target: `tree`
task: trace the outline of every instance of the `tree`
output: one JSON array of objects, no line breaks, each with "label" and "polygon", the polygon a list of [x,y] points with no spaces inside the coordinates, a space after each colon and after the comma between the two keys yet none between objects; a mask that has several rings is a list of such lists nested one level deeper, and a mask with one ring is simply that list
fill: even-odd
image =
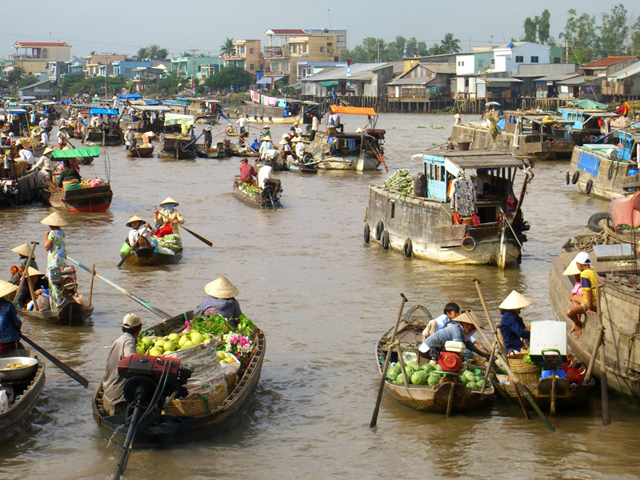
[{"label": "tree", "polygon": [[145,47],[143,47],[139,49],[134,57],[137,61],[141,61],[146,59],[149,58],[149,50]]},{"label": "tree", "polygon": [[576,63],[580,65],[592,61],[595,57],[597,53],[597,47],[600,41],[598,34],[597,36],[595,17],[584,13],[579,18],[575,9],[569,9],[564,32],[560,33],[560,38],[564,39],[568,44],[570,54],[568,59],[568,63]]},{"label": "tree", "polygon": [[440,44],[442,48],[443,52],[441,53],[447,53],[451,54],[460,52],[461,50],[460,44],[460,40],[455,38],[453,33],[447,33],[443,39]]},{"label": "tree", "polygon": [[405,46],[405,57],[411,57],[418,56],[417,38],[413,37],[412,37],[406,41]]},{"label": "tree", "polygon": [[153,60],[165,60],[169,55],[169,49],[163,48],[156,44],[153,44],[148,47],[149,54],[149,58]]},{"label": "tree", "polygon": [[231,38],[227,37],[224,43],[221,45],[220,49],[220,54],[223,55],[227,55],[231,56],[231,55],[235,54],[235,47],[233,43],[235,41]]},{"label": "tree", "polygon": [[550,13],[546,8],[542,13],[537,22],[537,28],[539,43],[545,45],[549,44],[550,36]]},{"label": "tree", "polygon": [[632,55],[640,55],[640,17],[639,15],[636,21],[631,28],[631,44],[628,52]]},{"label": "tree", "polygon": [[524,30],[525,34],[521,41],[527,42],[531,42],[535,43],[537,38],[537,34],[538,26],[537,21],[538,17],[536,17],[536,20],[529,18],[531,17],[526,17],[524,24]]},{"label": "tree", "polygon": [[17,84],[17,82],[21,79],[23,74],[23,70],[19,67],[15,67],[14,69],[9,72],[6,78],[7,82],[11,85],[12,84]]},{"label": "tree", "polygon": [[254,81],[254,77],[243,69],[236,67],[228,67],[222,69],[214,75],[208,77],[205,81],[205,85],[211,90],[225,88],[230,88],[231,86],[235,86],[239,89],[247,89]]},{"label": "tree", "polygon": [[387,50],[389,54],[389,60],[392,61],[402,60],[405,56],[404,54],[406,46],[406,39],[402,36],[397,36],[395,40],[387,45]]},{"label": "tree", "polygon": [[600,32],[599,53],[601,57],[606,57],[612,55],[620,55],[625,53],[625,42],[628,36],[629,30],[626,23],[627,19],[627,10],[621,3],[613,7],[610,14],[606,13],[601,14],[602,24],[597,28]]}]

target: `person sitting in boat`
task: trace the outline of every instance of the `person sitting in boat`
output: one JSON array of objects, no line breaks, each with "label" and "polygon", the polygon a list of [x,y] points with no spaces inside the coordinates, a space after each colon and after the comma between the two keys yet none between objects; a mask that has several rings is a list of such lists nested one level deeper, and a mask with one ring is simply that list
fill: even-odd
[{"label": "person sitting in boat", "polygon": [[9,296],[16,291],[18,287],[6,281],[0,280],[0,354],[6,354],[18,349],[18,343],[20,339],[21,329],[21,322],[18,317],[14,304],[10,301]]},{"label": "person sitting in boat", "polygon": [[153,139],[157,138],[156,133],[152,131],[148,131],[142,134],[142,143],[143,141],[142,147],[143,147],[147,148],[152,146],[151,143]]},{"label": "person sitting in boat", "polygon": [[204,140],[203,144],[204,148],[208,151],[211,147],[212,143],[212,138],[211,127],[208,127],[203,130]]},{"label": "person sitting in boat", "polygon": [[184,136],[192,136],[192,134],[193,126],[189,124],[182,124],[181,127],[181,135]]},{"label": "person sitting in boat", "polygon": [[281,146],[281,155],[285,163],[293,163],[294,157],[292,152],[291,143],[289,139],[285,134],[286,138],[283,137],[279,143]]},{"label": "person sitting in boat", "polygon": [[16,305],[29,310],[35,310],[34,299],[31,295],[31,291],[34,292],[35,301],[38,307],[38,311],[47,311],[51,310],[49,285],[47,280],[45,274],[31,267],[28,270],[28,275],[27,279],[31,284],[31,289],[29,289],[28,285],[24,285],[22,291],[18,293],[19,297]]},{"label": "person sitting in boat", "polygon": [[295,156],[297,160],[298,163],[303,163],[303,159],[305,154],[305,148],[306,146],[304,142],[301,137],[298,137],[294,138],[293,142],[295,142]]},{"label": "person sitting in boat", "polygon": [[127,241],[128,245],[132,248],[136,246],[154,246],[151,226],[141,218],[135,215],[125,224],[132,229],[128,233]]},{"label": "person sitting in boat", "polygon": [[502,334],[507,352],[506,354],[519,353],[523,347],[523,340],[529,341],[530,337],[530,333],[523,320],[520,316],[521,309],[531,305],[531,301],[516,291],[514,289],[499,306],[502,315],[499,327]]},{"label": "person sitting in boat", "polygon": [[335,128],[336,132],[343,133],[344,127],[344,126],[341,122],[340,117],[337,113],[333,112],[329,118],[329,121],[328,126],[334,128]]},{"label": "person sitting in boat", "polygon": [[240,181],[244,183],[255,184],[255,179],[258,175],[254,167],[250,164],[249,164],[247,159],[243,158],[241,161],[240,170]]},{"label": "person sitting in boat", "polygon": [[160,238],[172,234],[179,235],[179,229],[178,225],[183,224],[185,221],[181,214],[174,208],[180,204],[168,196],[160,205],[162,208],[159,212],[157,208],[154,208],[154,220],[157,228],[156,237]]},{"label": "person sitting in boat", "polygon": [[194,312],[195,316],[206,314],[220,315],[230,320],[234,327],[238,324],[233,320],[238,318],[242,314],[239,303],[235,298],[239,293],[239,289],[229,281],[226,277],[222,276],[206,285],[204,289],[208,296],[204,299],[195,307]]},{"label": "person sitting in boat", "polygon": [[57,133],[57,148],[58,150],[62,150],[66,147],[67,143],[67,138],[68,138],[65,132],[60,130]]},{"label": "person sitting in boat", "polygon": [[47,147],[38,161],[30,170],[35,170],[39,169],[43,172],[48,180],[51,180],[52,176],[54,172],[54,165],[51,159],[51,155],[54,150],[48,147]]},{"label": "person sitting in boat", "polygon": [[258,183],[259,189],[264,189],[267,182],[272,180],[272,173],[273,169],[270,163],[265,163],[260,169],[257,176]]},{"label": "person sitting in boat", "polygon": [[486,169],[477,169],[477,176],[473,180],[474,189],[476,194],[476,199],[482,199],[489,198],[490,188],[491,182]]},{"label": "person sitting in boat", "polygon": [[79,173],[76,169],[71,166],[69,159],[63,159],[63,169],[60,173],[58,177],[57,187],[62,188],[64,181],[76,180],[75,184],[80,183],[81,181],[81,177]]},{"label": "person sitting in boat", "polygon": [[[11,266],[11,277],[9,282],[13,284],[18,285],[24,271],[27,266],[27,261],[31,251],[31,249],[29,245],[25,243],[12,249],[12,251],[19,255],[19,262],[17,266],[15,265]],[[35,260],[35,251],[28,265],[35,269],[39,268]]]},{"label": "person sitting in boat", "polygon": [[253,152],[257,153],[259,150],[261,145],[258,139],[254,139],[254,141],[250,146]]},{"label": "person sitting in boat", "polygon": [[575,261],[571,261],[563,273],[564,276],[568,276],[574,280],[574,284],[569,296],[569,300],[572,306],[582,305],[583,301],[583,297],[582,286],[580,278],[580,273],[581,273],[576,264]]},{"label": "person sitting in boat", "polygon": [[583,295],[583,303],[574,305],[567,310],[566,315],[575,323],[569,333],[575,333],[577,339],[581,335],[583,327],[583,323],[581,319],[581,314],[596,315],[598,307],[596,290],[599,283],[599,277],[596,271],[591,265],[591,260],[590,255],[586,252],[579,252],[576,256],[574,260],[580,273],[580,278]]},{"label": "person sitting in boat", "polygon": [[132,125],[128,125],[127,127],[127,131],[124,136],[124,139],[126,150],[129,150],[135,148],[136,144],[135,133],[134,133]]},{"label": "person sitting in boat", "polygon": [[260,159],[264,160],[268,151],[274,149],[274,147],[270,136],[267,136],[263,137],[262,142],[259,149]]},{"label": "person sitting in boat", "polygon": [[434,319],[428,322],[426,327],[422,333],[425,339],[439,330],[444,328],[460,315],[460,308],[458,304],[454,302],[448,302],[445,306],[442,314]]},{"label": "person sitting in boat", "polygon": [[473,335],[476,329],[469,313],[465,313],[457,316],[449,325],[437,331],[425,339],[419,347],[420,355],[425,358],[430,358],[428,352],[432,345],[432,342],[439,341],[445,342],[450,341],[459,341],[464,342],[468,350],[464,357],[467,358],[471,355],[471,352],[475,353],[486,358],[490,355],[484,350],[478,347]]},{"label": "person sitting in boat", "polygon": [[28,163],[31,168],[36,162],[32,149],[31,144],[23,144],[22,142],[18,144],[19,151],[18,152],[20,159]]},{"label": "person sitting in boat", "polygon": [[121,415],[125,413],[127,404],[125,400],[123,391],[125,382],[125,378],[118,374],[118,365],[121,360],[136,353],[136,340],[142,329],[142,321],[140,317],[132,312],[124,316],[122,326],[122,334],[113,344],[107,359],[106,368],[105,372],[102,378],[103,390],[103,407],[107,416]]}]

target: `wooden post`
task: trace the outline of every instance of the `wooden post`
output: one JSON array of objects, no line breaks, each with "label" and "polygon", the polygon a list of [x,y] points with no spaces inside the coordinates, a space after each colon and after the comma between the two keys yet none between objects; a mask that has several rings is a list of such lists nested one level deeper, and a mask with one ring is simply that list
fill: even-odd
[{"label": "wooden post", "polygon": [[95,264],[93,264],[91,270],[90,274],[91,272],[90,287],[88,297],[88,303],[90,307],[92,304],[92,300],[93,290],[95,275]]}]

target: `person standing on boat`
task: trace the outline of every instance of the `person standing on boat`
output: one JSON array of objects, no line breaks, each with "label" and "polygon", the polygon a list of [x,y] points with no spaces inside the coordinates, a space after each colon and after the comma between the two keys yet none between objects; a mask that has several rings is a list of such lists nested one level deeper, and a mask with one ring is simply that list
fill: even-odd
[{"label": "person standing on boat", "polygon": [[336,129],[336,132],[343,133],[344,127],[342,123],[341,122],[340,116],[335,112],[329,117],[329,121],[328,126]]},{"label": "person standing on boat", "polygon": [[[27,260],[30,254],[31,250],[30,246],[26,243],[12,249],[12,251],[19,255],[19,261],[18,266],[15,265],[11,266],[11,277],[9,282],[13,284],[18,285],[23,274],[27,266]],[[37,264],[35,260],[35,251],[28,265],[37,270]]]},{"label": "person standing on boat", "polygon": [[503,302],[499,306],[502,315],[499,327],[503,337],[507,353],[519,353],[523,347],[523,340],[530,340],[530,333],[523,320],[520,316],[521,309],[531,305],[531,301],[516,291],[514,289]]},{"label": "person standing on boat", "polygon": [[6,354],[18,349],[18,343],[20,339],[21,329],[21,322],[17,314],[16,308],[9,298],[10,294],[17,291],[18,287],[6,281],[0,280],[0,354]]},{"label": "person standing on boat", "polygon": [[320,123],[318,117],[313,113],[308,114],[311,118],[311,131],[309,137],[309,141],[313,141],[319,128]]},{"label": "person standing on boat", "polygon": [[596,271],[591,265],[591,260],[590,255],[586,252],[579,252],[576,256],[574,260],[580,273],[580,278],[583,295],[583,300],[582,304],[575,305],[567,310],[566,315],[575,323],[569,333],[575,333],[576,339],[581,335],[583,328],[583,323],[581,319],[581,314],[596,315],[598,307],[597,302],[597,288],[599,284],[599,277]]},{"label": "person standing on boat", "polygon": [[53,163],[51,159],[51,155],[54,150],[48,147],[47,147],[38,161],[31,169],[32,170],[40,169],[46,176],[47,180],[51,180],[54,171],[54,167]]},{"label": "person standing on boat", "polygon": [[121,415],[125,413],[127,405],[125,400],[123,391],[125,382],[125,378],[118,375],[118,365],[121,360],[136,353],[136,339],[140,334],[142,327],[142,322],[140,316],[130,313],[123,317],[122,334],[113,344],[107,359],[106,368],[105,373],[102,378],[103,390],[103,407],[107,416]]},{"label": "person standing on boat", "polygon": [[274,147],[270,136],[266,136],[262,138],[262,142],[259,149],[260,158],[262,161],[266,157],[267,151],[275,149],[274,148]]},{"label": "person standing on boat", "polygon": [[129,149],[135,148],[136,144],[135,135],[132,125],[128,125],[127,127],[127,131],[124,136],[124,143],[125,141],[126,150],[131,150]]},{"label": "person standing on boat", "polygon": [[301,137],[296,137],[293,141],[295,144],[295,152],[298,163],[303,163],[303,159],[305,154],[305,144],[303,141]]},{"label": "person standing on boat", "polygon": [[56,211],[39,222],[50,227],[50,231],[45,235],[44,249],[48,252],[47,261],[47,277],[49,280],[51,303],[51,308],[54,309],[62,302],[63,298],[62,287],[58,284],[52,282],[52,271],[56,270],[62,267],[66,266],[66,257],[65,235],[60,227],[69,225]]},{"label": "person standing on boat", "polygon": [[254,178],[258,175],[254,167],[250,164],[248,162],[247,158],[243,158],[241,161],[240,170],[240,181],[244,183],[255,184]]},{"label": "person standing on boat", "polygon": [[194,310],[194,316],[206,314],[220,315],[230,320],[238,318],[242,314],[239,303],[235,298],[239,293],[239,289],[229,281],[226,277],[222,276],[206,285],[204,289],[208,296],[197,305]]},{"label": "person standing on boat", "polygon": [[257,180],[258,178],[258,184],[259,188],[264,189],[267,182],[271,181],[272,177],[272,166],[268,163],[267,163],[261,167],[258,173]]},{"label": "person standing on boat", "polygon": [[160,205],[162,208],[159,212],[157,208],[154,208],[154,220],[157,227],[156,237],[160,238],[166,235],[174,234],[179,235],[179,229],[178,225],[183,224],[185,221],[181,214],[174,208],[180,204],[168,196]]},{"label": "person standing on boat", "polygon": [[237,135],[243,135],[248,132],[246,130],[246,125],[247,121],[245,117],[243,116],[242,116],[237,119],[235,123],[238,127],[238,131]]},{"label": "person standing on boat", "polygon": [[212,143],[212,138],[211,127],[208,127],[203,130],[204,140],[203,144],[204,148],[208,151],[211,147]]},{"label": "person standing on boat", "polygon": [[67,136],[64,131],[58,130],[57,135],[57,148],[58,150],[62,150],[66,147],[67,143]]},{"label": "person standing on boat", "polygon": [[270,128],[268,125],[263,125],[263,128],[261,133],[262,139],[263,140],[268,137],[269,137],[269,141],[271,139],[271,135]]},{"label": "person standing on boat", "polygon": [[288,135],[284,134],[284,136],[279,143],[282,147],[281,154],[285,163],[290,163],[293,161],[293,157],[291,145]]}]

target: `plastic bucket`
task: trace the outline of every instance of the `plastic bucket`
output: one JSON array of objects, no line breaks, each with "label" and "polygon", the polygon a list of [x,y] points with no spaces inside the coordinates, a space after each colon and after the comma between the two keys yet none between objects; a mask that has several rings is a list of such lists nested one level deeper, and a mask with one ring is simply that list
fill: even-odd
[{"label": "plastic bucket", "polygon": [[470,146],[471,142],[459,142],[457,143],[459,151],[468,151]]},{"label": "plastic bucket", "polygon": [[639,172],[639,170],[637,169],[629,169],[627,173],[628,176],[633,176],[638,174]]}]

